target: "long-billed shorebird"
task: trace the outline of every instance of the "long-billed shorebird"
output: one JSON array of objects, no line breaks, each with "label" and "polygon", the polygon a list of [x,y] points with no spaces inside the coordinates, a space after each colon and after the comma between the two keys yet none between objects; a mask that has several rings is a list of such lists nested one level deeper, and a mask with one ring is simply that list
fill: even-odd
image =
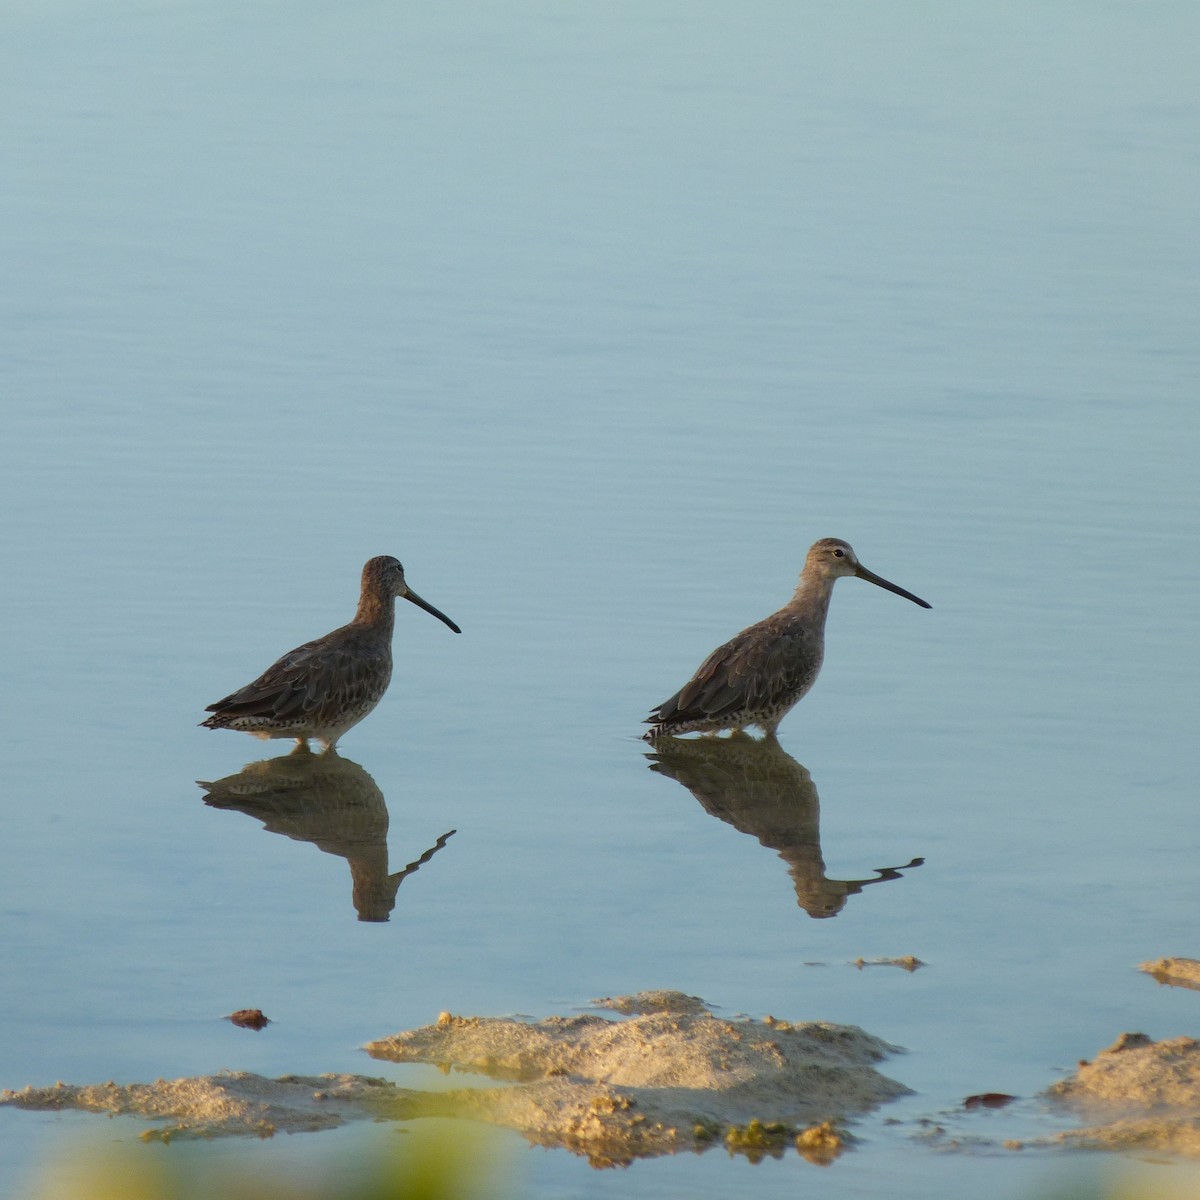
[{"label": "long-billed shorebird", "polygon": [[459,626],[407,587],[402,563],[389,555],[371,558],[363,568],[360,600],[353,621],[284,655],[253,682],[206,708],[214,714],[201,723],[207,728],[239,730],[264,739],[294,738],[301,744],[312,738],[332,750],[340,737],[369,714],[383,697],[391,678],[395,598],[405,598],[439,619],[458,634]]},{"label": "long-billed shorebird", "polygon": [[657,706],[646,720],[652,727],[646,738],[692,732],[715,733],[757,726],[772,737],[784,715],[811,689],[821,667],[824,651],[824,629],[833,586],[840,576],[857,576],[929,609],[927,602],[864,568],[849,544],[837,538],[823,538],[811,546],[794,596],[783,608],[739,633],[708,656],[691,679],[678,693]]}]

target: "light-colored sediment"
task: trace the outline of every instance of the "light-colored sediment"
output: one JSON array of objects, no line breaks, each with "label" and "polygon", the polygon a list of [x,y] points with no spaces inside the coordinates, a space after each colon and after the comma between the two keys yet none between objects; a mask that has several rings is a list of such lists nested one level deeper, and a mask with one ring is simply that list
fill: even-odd
[{"label": "light-colored sediment", "polygon": [[516,1087],[468,1089],[450,1094],[462,1114],[519,1129],[532,1141],[569,1147],[601,1162],[695,1148],[719,1138],[735,1149],[744,1135],[755,1142],[758,1130],[774,1130],[792,1141],[802,1128],[861,1114],[909,1090],[875,1070],[875,1064],[898,1049],[856,1027],[814,1022],[793,1025],[776,1019],[726,1021],[705,1010],[695,1013],[695,999],[674,992],[606,1000],[607,1006],[642,1013],[622,1022],[596,1016],[552,1017],[534,1024],[507,1018],[455,1017],[445,1012],[436,1024],[371,1043],[366,1049],[375,1057],[398,1062],[424,1062],[520,1084]]},{"label": "light-colored sediment", "polygon": [[[475,1086],[432,1092],[401,1088],[383,1078],[345,1074],[268,1078],[243,1071],[143,1084],[56,1085],[0,1093],[0,1105],[42,1110],[70,1109],[147,1118],[156,1123],[147,1138],[257,1136],[328,1129],[356,1119],[408,1121],[423,1117],[463,1117],[517,1130],[532,1143],[567,1148],[600,1166],[718,1145],[755,1159],[796,1151],[815,1162],[831,1162],[851,1141],[845,1122],[909,1091],[875,1067],[897,1049],[853,1026],[715,1017],[697,998],[667,991],[597,1000],[597,1006],[635,1015],[622,1019],[580,1014],[537,1021],[440,1015],[438,1023],[370,1043],[370,1054],[394,1062],[424,1063],[505,1082],[503,1087]],[[1129,1032],[1045,1093],[1046,1098],[1084,1121],[1083,1127],[1019,1142],[954,1133],[942,1122],[922,1121],[921,1140],[944,1150],[1069,1146],[1121,1151],[1158,1151],[1200,1157],[1200,1041],[1185,1036],[1159,1041]]]},{"label": "light-colored sediment", "polygon": [[177,1136],[212,1137],[234,1135],[270,1136],[277,1132],[303,1132],[333,1128],[349,1120],[378,1116],[383,1112],[395,1116],[406,1095],[387,1080],[355,1075],[285,1076],[275,1080],[247,1072],[224,1072],[214,1075],[123,1085],[113,1083],[79,1086],[65,1084],[0,1093],[0,1104],[38,1110],[81,1110],[116,1115],[134,1115],[172,1122],[148,1133],[165,1140]]},{"label": "light-colored sediment", "polygon": [[1061,1133],[1053,1140],[1070,1145],[1113,1150],[1156,1150],[1200,1157],[1200,1042],[1185,1036],[1155,1042],[1141,1033],[1125,1033],[1090,1062],[1081,1062],[1073,1075],[1048,1088],[1046,1095],[1091,1122],[1086,1127]]},{"label": "light-colored sediment", "polygon": [[1174,957],[1166,957],[1155,961],[1140,964],[1139,969],[1151,975],[1161,984],[1200,990],[1200,960]]},{"label": "light-colored sediment", "polygon": [[637,1015],[658,1012],[668,1012],[702,1014],[710,1012],[709,1007],[701,998],[670,990],[649,990],[630,995],[600,998],[592,1001],[592,1006],[612,1010],[625,1015]]},{"label": "light-colored sediment", "polygon": [[79,1109],[116,1114],[135,1114],[172,1123],[157,1129],[152,1136],[262,1135],[320,1129],[363,1118],[407,1120],[423,1116],[462,1116],[518,1130],[531,1142],[569,1148],[599,1165],[625,1163],[639,1157],[702,1149],[718,1143],[755,1158],[794,1148],[814,1161],[828,1162],[848,1141],[838,1124],[909,1091],[876,1070],[876,1064],[898,1049],[852,1025],[718,1018],[681,993],[658,992],[605,1000],[606,1006],[640,1014],[621,1021],[588,1014],[535,1021],[442,1015],[436,1024],[372,1042],[367,1051],[389,1061],[430,1063],[516,1084],[427,1092],[399,1088],[384,1080],[359,1075],[289,1076],[274,1080],[243,1072],[147,1084],[50,1087],[3,1093],[0,1104],[41,1109]]}]

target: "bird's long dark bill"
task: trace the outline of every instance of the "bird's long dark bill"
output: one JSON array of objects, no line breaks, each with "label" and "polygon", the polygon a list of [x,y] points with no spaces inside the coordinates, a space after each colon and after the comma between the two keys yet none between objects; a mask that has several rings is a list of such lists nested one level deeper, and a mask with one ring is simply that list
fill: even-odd
[{"label": "bird's long dark bill", "polygon": [[929,609],[931,605],[913,594],[868,570],[859,563],[855,572],[856,576],[903,597],[922,607]]},{"label": "bird's long dark bill", "polygon": [[427,602],[414,592],[410,590],[406,590],[403,597],[415,604],[440,620],[456,633],[461,633],[460,629],[450,618]]}]

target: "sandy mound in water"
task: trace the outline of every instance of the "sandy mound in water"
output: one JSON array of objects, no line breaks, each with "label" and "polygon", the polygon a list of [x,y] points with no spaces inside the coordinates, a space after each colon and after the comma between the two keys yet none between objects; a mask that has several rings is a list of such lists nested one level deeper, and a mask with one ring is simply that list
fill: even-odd
[{"label": "sandy mound in water", "polygon": [[1123,1033],[1113,1045],[1099,1053],[1093,1061],[1081,1063],[1074,1075],[1052,1086],[1046,1093],[1094,1124],[1060,1134],[1057,1141],[1101,1149],[1155,1149],[1195,1156],[1200,1155],[1200,1042],[1186,1036],[1155,1042],[1141,1033]]},{"label": "sandy mound in water", "polygon": [[601,998],[592,1001],[593,1006],[612,1010],[627,1015],[634,1015],[661,1012],[704,1014],[709,1013],[709,1007],[701,998],[670,990],[648,990],[633,995]]},{"label": "sandy mound in water", "polygon": [[442,1015],[436,1024],[370,1043],[371,1055],[397,1062],[431,1063],[516,1084],[420,1093],[379,1079],[357,1075],[287,1076],[274,1080],[245,1072],[147,1084],[50,1087],[3,1093],[1,1104],[40,1109],[74,1108],[114,1114],[134,1114],[172,1122],[151,1136],[261,1135],[328,1128],[352,1119],[462,1116],[516,1129],[534,1143],[567,1147],[601,1165],[624,1163],[638,1157],[705,1148],[718,1142],[748,1155],[779,1154],[790,1145],[816,1161],[829,1161],[846,1140],[833,1123],[870,1110],[909,1090],[875,1070],[875,1064],[897,1049],[853,1026],[714,1017],[694,997],[657,991],[597,1003],[637,1015],[621,1021],[592,1015],[548,1018],[540,1022]]},{"label": "sandy mound in water", "polygon": [[1139,969],[1151,975],[1161,984],[1200,990],[1200,960],[1185,958],[1169,957],[1141,964]]},{"label": "sandy mound in water", "polygon": [[118,1085],[113,1083],[79,1086],[63,1084],[0,1093],[0,1104],[39,1110],[74,1109],[117,1115],[135,1115],[174,1122],[144,1135],[169,1140],[172,1136],[273,1135],[276,1131],[299,1132],[334,1128],[347,1120],[373,1116],[397,1104],[403,1093],[385,1080],[353,1075],[285,1076],[274,1080],[248,1072],[224,1072],[213,1075],[144,1084]]},{"label": "sandy mound in water", "polygon": [[521,1130],[532,1141],[569,1147],[600,1161],[618,1161],[707,1144],[719,1138],[732,1148],[767,1149],[793,1141],[802,1127],[866,1112],[909,1090],[875,1070],[875,1064],[897,1049],[855,1027],[813,1022],[795,1025],[773,1019],[728,1021],[696,1007],[696,999],[671,992],[604,1000],[616,1010],[642,1013],[622,1022],[595,1016],[552,1017],[534,1024],[511,1019],[440,1016],[439,1023],[368,1044],[368,1053],[391,1061],[432,1063],[519,1084],[505,1089],[466,1089],[447,1094],[460,1113]]}]

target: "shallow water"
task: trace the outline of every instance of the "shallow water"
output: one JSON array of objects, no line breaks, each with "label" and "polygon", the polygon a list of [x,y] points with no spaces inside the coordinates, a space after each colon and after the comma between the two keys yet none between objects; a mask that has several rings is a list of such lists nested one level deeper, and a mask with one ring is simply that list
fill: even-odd
[{"label": "shallow water", "polygon": [[[856,1023],[909,1050],[887,1067],[918,1094],[860,1124],[863,1146],[819,1177],[841,1196],[1023,1196],[1075,1165],[1035,1155],[940,1156],[914,1140],[916,1121],[987,1089],[1030,1097],[1129,1027],[1160,1037],[1195,1032],[1195,1001],[1134,971],[1141,960],[1195,951],[1196,408],[1197,13],[1187,4],[892,10],[867,5],[655,6],[106,5],[62,3],[11,6],[0,22],[2,353],[0,600],[7,672],[1,1085],[168,1077],[216,1070],[377,1072],[361,1043],[454,1012],[567,1013],[604,994],[673,986],[731,1012]],[[818,796],[798,817],[809,893],[925,859],[815,920],[801,905],[775,830],[724,821],[648,760],[639,722],[722,640],[787,599],[810,541],[846,537],[869,567],[932,602],[930,613],[852,580],[836,588],[822,679],[781,728],[781,744]],[[204,706],[352,612],[361,562],[379,552],[401,556],[413,586],[464,628],[460,638],[407,604],[399,614],[392,691],[341,749],[374,783],[364,820],[376,916],[392,874],[458,831],[397,889],[387,923],[359,921],[345,830],[270,832],[249,815],[205,805],[201,787],[287,748],[196,728]],[[516,1151],[516,1170],[536,1197],[793,1195],[809,1165],[684,1156],[604,1174],[563,1152]],[[131,1136],[134,1126],[0,1111],[0,1174],[18,1181],[75,1137]],[[236,1148],[250,1160],[315,1163],[364,1135],[352,1131]],[[1057,1127],[1031,1102],[1014,1112],[953,1118],[953,1129],[1020,1136]],[[260,1035],[219,1019],[249,1005],[274,1019]],[[851,962],[910,953],[929,965],[913,973]]]}]

